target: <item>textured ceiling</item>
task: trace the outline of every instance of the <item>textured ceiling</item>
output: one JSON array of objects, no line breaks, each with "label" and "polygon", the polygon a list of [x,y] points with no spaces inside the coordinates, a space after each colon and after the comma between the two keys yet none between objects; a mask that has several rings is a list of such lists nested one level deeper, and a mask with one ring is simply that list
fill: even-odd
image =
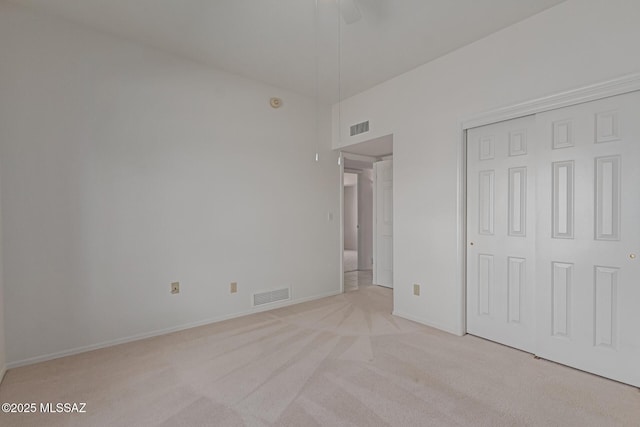
[{"label": "textured ceiling", "polygon": [[56,15],[98,30],[156,47],[223,70],[308,95],[314,95],[317,89],[323,99],[332,102],[355,94],[557,4],[563,0],[341,0],[355,3],[362,18],[348,25],[340,17],[336,0],[9,0],[40,12]]}]

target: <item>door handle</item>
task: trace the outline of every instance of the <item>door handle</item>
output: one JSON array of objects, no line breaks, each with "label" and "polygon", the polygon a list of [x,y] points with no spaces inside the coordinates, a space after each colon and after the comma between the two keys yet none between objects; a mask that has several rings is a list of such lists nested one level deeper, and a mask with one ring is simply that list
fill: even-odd
[{"label": "door handle", "polygon": [[630,259],[632,260],[636,259],[636,255],[635,253],[631,253],[629,256]]}]

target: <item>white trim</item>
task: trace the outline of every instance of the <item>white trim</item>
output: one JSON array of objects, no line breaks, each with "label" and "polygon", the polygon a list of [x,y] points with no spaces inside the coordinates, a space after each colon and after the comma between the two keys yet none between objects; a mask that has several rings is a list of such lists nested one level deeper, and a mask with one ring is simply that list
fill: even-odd
[{"label": "white trim", "polygon": [[[458,155],[458,219],[457,223],[458,243],[458,270],[456,274],[456,280],[461,291],[460,296],[460,303],[463,307],[460,331],[449,331],[457,335],[466,334],[466,208],[466,130],[476,127],[535,114],[551,110],[640,90],[640,73],[634,73],[602,82],[593,84],[501,108],[478,114],[461,121],[461,143]],[[428,323],[416,320],[421,323]]]},{"label": "white trim", "polygon": [[454,328],[451,328],[435,322],[419,317],[407,314],[395,310],[391,313],[394,315],[420,324],[447,332],[457,336],[462,336],[466,333],[462,333]]},{"label": "white trim", "polygon": [[344,171],[344,173],[356,174],[360,174],[364,171],[361,169],[355,169],[345,168]]},{"label": "white trim", "polygon": [[354,154],[346,152],[342,152],[343,158],[344,158],[357,161],[369,162],[373,163],[379,159],[376,157],[368,156],[364,155]]},{"label": "white trim", "polygon": [[2,368],[0,370],[0,384],[1,384],[3,380],[7,370],[7,368],[6,366],[2,366]]},{"label": "white trim", "polygon": [[459,327],[456,333],[458,335],[464,335],[466,332],[466,314],[467,310],[466,303],[466,247],[467,243],[466,230],[467,223],[466,202],[466,190],[467,164],[466,157],[466,131],[461,127],[461,138],[458,147],[458,168],[457,197],[458,201],[457,206],[457,261],[456,282],[458,285],[460,306],[461,310],[459,320]]},{"label": "white trim", "polygon": [[377,284],[378,282],[377,276],[378,262],[377,250],[378,246],[377,237],[378,233],[377,222],[377,188],[378,184],[377,177],[377,168],[375,162],[372,170],[373,182],[373,187],[372,202],[373,206],[372,217],[373,232],[372,241],[372,256],[373,260],[372,265],[372,284]]},{"label": "white trim", "polygon": [[344,156],[342,151],[339,151],[338,156],[343,160],[339,162],[339,181],[340,186],[339,191],[339,222],[340,220],[339,229],[339,255],[340,285],[339,289],[340,293],[344,293]]},{"label": "white trim", "polygon": [[223,321],[293,305],[342,294],[340,290],[300,299],[273,303],[266,307],[256,307],[245,311],[218,317],[185,324],[176,327],[168,328],[140,334],[118,339],[106,341],[96,344],[84,346],[62,351],[11,362],[7,364],[6,369],[10,369],[42,362],[63,357],[100,349],[126,343],[154,337]]},{"label": "white trim", "polygon": [[505,107],[500,108],[473,116],[462,121],[462,129],[467,129],[538,113],[591,101],[634,91],[640,90],[640,73],[635,73],[606,81],[566,91]]}]

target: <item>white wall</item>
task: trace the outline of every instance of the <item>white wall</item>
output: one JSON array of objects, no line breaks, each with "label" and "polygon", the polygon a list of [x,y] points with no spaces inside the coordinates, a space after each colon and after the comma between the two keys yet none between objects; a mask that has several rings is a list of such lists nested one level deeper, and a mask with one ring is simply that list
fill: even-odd
[{"label": "white wall", "polygon": [[364,169],[358,175],[358,221],[359,225],[358,244],[358,270],[372,270],[373,244],[373,169]]},{"label": "white wall", "polygon": [[[571,0],[342,102],[341,107],[340,129],[336,130],[338,109],[334,107],[334,148],[393,133],[394,144],[394,313],[455,333],[463,333],[463,295],[457,274],[459,265],[457,224],[458,208],[458,165],[462,135],[461,121],[477,113],[640,71],[640,57],[638,53],[640,2],[627,0]],[[349,137],[349,124],[370,119],[370,132],[360,138]],[[412,296],[413,283],[422,284],[421,296]]]},{"label": "white wall", "polygon": [[[7,361],[12,365],[250,312],[250,293],[291,285],[293,298],[298,301],[339,292],[339,221],[329,221],[329,214],[338,219],[340,181],[336,154],[330,151],[330,109],[322,110],[320,163],[313,161],[317,146],[315,100],[198,65],[164,53],[29,12],[0,1],[0,142]],[[268,105],[270,96],[282,97],[285,105],[276,111]],[[181,281],[181,294],[169,295],[170,282]],[[239,293],[229,294],[229,282],[238,281]]]},{"label": "white wall", "polygon": [[358,250],[358,231],[357,227],[358,223],[358,188],[357,184],[344,187],[344,250]]}]

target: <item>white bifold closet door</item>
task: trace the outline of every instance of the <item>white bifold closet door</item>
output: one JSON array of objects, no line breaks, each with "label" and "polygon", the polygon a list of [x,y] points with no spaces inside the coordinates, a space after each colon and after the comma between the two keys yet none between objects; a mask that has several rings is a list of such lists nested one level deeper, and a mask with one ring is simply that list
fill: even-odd
[{"label": "white bifold closet door", "polygon": [[467,329],[469,333],[537,354],[541,357],[640,387],[640,208],[640,100],[640,91],[553,110],[532,116],[468,130],[467,189]]},{"label": "white bifold closet door", "polygon": [[537,116],[538,133],[545,136],[539,143],[540,164],[538,168],[539,193],[537,214],[539,225],[537,244],[538,275],[537,300],[537,340],[536,353],[542,357],[640,387],[640,240],[640,91],[627,94],[542,113]]},{"label": "white bifold closet door", "polygon": [[468,130],[467,139],[467,329],[469,333],[530,352],[534,350],[535,332],[534,328],[535,242],[535,173],[534,144],[535,118],[530,116]]}]

